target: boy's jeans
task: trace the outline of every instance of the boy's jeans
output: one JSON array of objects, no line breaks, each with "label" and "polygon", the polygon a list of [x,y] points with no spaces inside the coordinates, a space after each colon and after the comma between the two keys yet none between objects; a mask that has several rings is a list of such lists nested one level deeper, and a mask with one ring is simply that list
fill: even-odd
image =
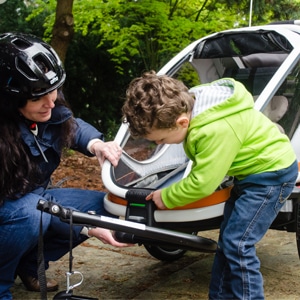
[{"label": "boy's jeans", "polygon": [[[6,201],[0,210],[0,299],[12,299],[12,294],[8,291],[14,282],[14,275],[17,267],[25,271],[28,275],[37,276],[37,246],[39,234],[39,227],[41,212],[35,208],[40,199],[56,201],[63,206],[84,212],[92,210],[101,215],[110,215],[104,210],[103,203],[103,198],[105,194],[101,192],[67,188],[59,188],[33,193],[29,193],[20,199],[11,201]],[[43,212],[43,222],[44,240],[44,254],[46,269],[48,266],[48,262],[57,260],[69,251],[69,235],[70,231],[68,223],[61,222],[59,218]],[[80,234],[82,226],[74,226],[73,235],[73,248],[84,241],[87,237]]]},{"label": "boy's jeans", "polygon": [[209,291],[209,299],[233,299],[254,300],[264,299],[263,280],[260,270],[260,262],[256,254],[255,244],[262,239],[277,215],[286,200],[293,190],[296,178],[294,175],[291,180],[281,185],[271,186],[258,185],[246,183],[242,184],[236,183],[231,193],[230,199],[226,202],[224,212],[224,220],[221,226],[217,252],[216,253],[212,270],[212,274]]}]

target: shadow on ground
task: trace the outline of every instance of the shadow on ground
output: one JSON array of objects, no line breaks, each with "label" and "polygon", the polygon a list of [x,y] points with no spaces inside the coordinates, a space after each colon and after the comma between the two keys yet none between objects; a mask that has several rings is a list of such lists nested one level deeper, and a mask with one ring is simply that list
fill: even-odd
[{"label": "shadow on ground", "polygon": [[[73,250],[73,271],[81,271],[85,277],[83,283],[74,290],[74,295],[86,296],[101,299],[141,299],[145,300],[152,299],[207,299],[208,288],[210,277],[210,271],[214,255],[195,252],[187,252],[183,258],[171,263],[161,262],[149,255],[147,251],[141,246],[120,249],[105,245],[93,238]],[[273,230],[269,230],[267,234],[257,246],[257,252],[261,260],[261,270],[264,276],[265,294],[267,300],[292,300],[300,299],[300,295],[298,286],[300,277],[300,266],[294,233],[288,233]],[[65,256],[61,260],[52,263],[47,273],[48,277],[54,278],[60,283],[60,291],[66,290],[66,279],[65,272],[69,271],[69,257]],[[40,299],[40,294],[26,291],[18,277],[12,291],[15,300]],[[202,232],[203,236],[216,239],[218,231]],[[56,292],[48,294],[48,299],[52,299]],[[75,275],[72,279],[76,280]]]}]

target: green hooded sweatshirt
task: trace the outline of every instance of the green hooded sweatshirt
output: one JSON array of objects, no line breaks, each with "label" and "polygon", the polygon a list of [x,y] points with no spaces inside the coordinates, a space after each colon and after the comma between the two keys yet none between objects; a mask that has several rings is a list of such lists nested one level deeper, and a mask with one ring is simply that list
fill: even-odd
[{"label": "green hooded sweatshirt", "polygon": [[281,133],[276,125],[260,112],[254,109],[253,97],[242,84],[229,78],[224,78],[211,83],[192,88],[190,92],[195,94],[195,102],[189,127],[184,143],[184,148],[187,155],[193,163],[192,168],[188,176],[162,190],[162,198],[164,203],[168,208],[172,208],[185,205],[211,195],[221,183],[226,175],[233,176],[239,180],[246,180],[256,182],[251,175],[264,173],[262,178],[268,174],[273,174],[271,183],[280,185],[281,177],[275,178],[273,172],[291,166],[297,159],[287,136]]}]

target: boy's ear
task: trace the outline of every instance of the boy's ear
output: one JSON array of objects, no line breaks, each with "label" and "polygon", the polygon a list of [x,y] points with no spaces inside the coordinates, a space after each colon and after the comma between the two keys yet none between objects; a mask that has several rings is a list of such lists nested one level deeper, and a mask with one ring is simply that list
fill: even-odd
[{"label": "boy's ear", "polygon": [[184,128],[187,128],[189,125],[189,120],[188,116],[180,116],[176,121],[176,125],[178,125]]}]

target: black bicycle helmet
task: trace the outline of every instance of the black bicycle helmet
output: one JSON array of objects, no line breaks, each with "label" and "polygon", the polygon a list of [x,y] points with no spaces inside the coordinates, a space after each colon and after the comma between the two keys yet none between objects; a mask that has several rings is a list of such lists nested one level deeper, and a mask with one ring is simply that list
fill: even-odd
[{"label": "black bicycle helmet", "polygon": [[33,35],[18,33],[5,33],[0,35],[0,93],[19,98],[28,99],[36,98],[46,94],[62,86],[65,80],[66,75],[60,60],[53,48],[42,40]]}]

